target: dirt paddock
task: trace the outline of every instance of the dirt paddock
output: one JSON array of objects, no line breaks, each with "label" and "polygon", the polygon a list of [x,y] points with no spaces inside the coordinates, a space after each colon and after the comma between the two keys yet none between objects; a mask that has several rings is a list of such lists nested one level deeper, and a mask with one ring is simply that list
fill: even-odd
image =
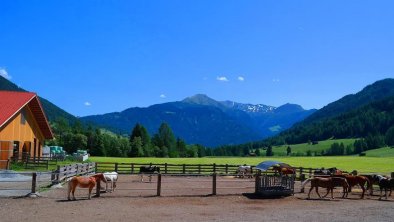
[{"label": "dirt paddock", "polygon": [[[151,183],[147,182],[148,178],[144,177],[144,182],[140,182],[138,176],[120,176],[116,191],[112,193],[101,192],[101,196],[87,200],[87,190],[78,188],[76,194],[77,201],[67,201],[66,185],[62,188],[52,189],[48,191],[41,191],[41,198],[0,198],[0,209],[1,221],[83,221],[108,221],[227,221],[347,221],[393,221],[394,215],[394,197],[389,197],[389,201],[378,201],[378,196],[366,196],[364,200],[360,200],[360,193],[358,189],[346,199],[341,199],[340,189],[335,190],[335,199],[318,199],[316,193],[312,192],[311,200],[306,200],[307,194],[300,193],[300,184],[296,183],[296,194],[290,197],[275,199],[263,199],[253,194],[254,190],[254,184],[253,179],[240,179],[228,177],[218,177],[217,182],[217,195],[212,197],[212,177],[174,177],[166,176],[162,177],[162,197],[156,197],[157,177],[153,178]],[[326,193],[322,189],[321,194]]]}]

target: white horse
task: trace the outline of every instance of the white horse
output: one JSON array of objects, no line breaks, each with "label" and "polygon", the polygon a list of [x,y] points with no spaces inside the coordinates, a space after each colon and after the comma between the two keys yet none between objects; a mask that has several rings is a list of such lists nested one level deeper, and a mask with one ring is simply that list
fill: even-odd
[{"label": "white horse", "polygon": [[237,173],[240,178],[245,178],[246,175],[248,178],[252,178],[253,177],[252,173],[252,169],[251,166],[243,165],[245,166],[239,166],[237,170]]},{"label": "white horse", "polygon": [[108,191],[108,184],[110,181],[111,185],[111,189],[110,192],[113,192],[114,191],[116,187],[116,183],[118,179],[118,173],[116,172],[107,172],[103,173],[104,177],[106,180],[106,191]]}]

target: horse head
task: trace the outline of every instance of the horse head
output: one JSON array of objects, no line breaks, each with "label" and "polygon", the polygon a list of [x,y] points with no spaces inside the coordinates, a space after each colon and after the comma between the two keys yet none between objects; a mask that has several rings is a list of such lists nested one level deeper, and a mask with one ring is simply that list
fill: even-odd
[{"label": "horse head", "polygon": [[103,173],[100,173],[96,174],[92,176],[90,176],[94,178],[96,182],[99,180],[104,181],[102,182],[107,182],[107,181]]}]

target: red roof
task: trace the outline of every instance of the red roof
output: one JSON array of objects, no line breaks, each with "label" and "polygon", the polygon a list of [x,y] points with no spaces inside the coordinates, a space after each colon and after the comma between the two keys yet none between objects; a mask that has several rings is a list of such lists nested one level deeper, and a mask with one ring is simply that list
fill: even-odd
[{"label": "red roof", "polygon": [[53,134],[47,120],[44,112],[41,105],[40,101],[35,93],[27,92],[4,91],[0,91],[0,128],[2,127],[20,111],[25,107],[28,106],[34,116],[37,123],[43,134],[46,139],[53,139]]}]

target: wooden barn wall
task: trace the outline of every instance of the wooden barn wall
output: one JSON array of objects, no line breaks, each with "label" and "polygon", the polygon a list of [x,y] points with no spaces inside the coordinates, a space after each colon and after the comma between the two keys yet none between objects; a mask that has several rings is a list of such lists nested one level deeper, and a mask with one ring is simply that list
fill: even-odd
[{"label": "wooden barn wall", "polygon": [[[0,141],[19,141],[20,146],[19,147],[19,153],[22,153],[23,146],[29,146],[28,144],[30,143],[30,156],[33,157],[34,155],[34,139],[36,139],[36,155],[37,157],[42,155],[42,146],[44,143],[44,137],[33,115],[27,105],[19,113],[15,115],[13,119],[9,120],[0,130]],[[21,120],[22,118],[22,111],[25,115],[25,124],[22,124]]]}]

